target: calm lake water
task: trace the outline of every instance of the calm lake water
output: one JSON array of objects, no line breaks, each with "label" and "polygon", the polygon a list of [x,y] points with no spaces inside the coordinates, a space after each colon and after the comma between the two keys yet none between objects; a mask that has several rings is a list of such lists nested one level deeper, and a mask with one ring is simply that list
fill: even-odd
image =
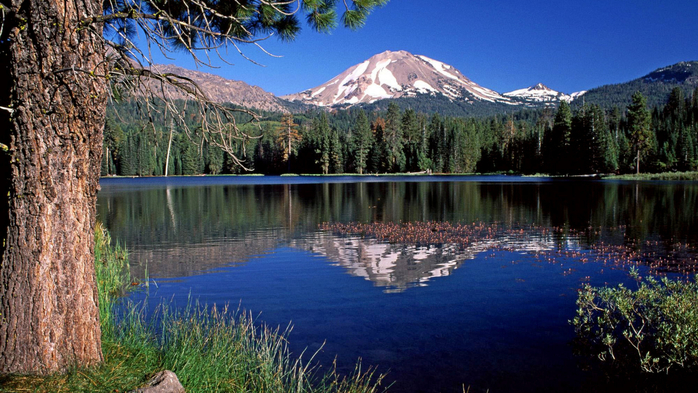
[{"label": "calm lake water", "polygon": [[[189,296],[206,303],[239,305],[270,326],[293,326],[289,345],[297,356],[307,348],[305,358],[325,343],[316,360],[328,367],[335,357],[340,370],[350,372],[358,359],[388,374],[387,381],[395,381],[389,392],[463,392],[463,386],[473,392],[572,392],[614,390],[613,382],[581,369],[570,343],[575,335],[567,320],[574,318],[576,293],[583,283],[598,285],[628,282],[627,266],[639,263],[641,271],[675,275],[696,270],[698,236],[698,182],[631,182],[573,181],[512,177],[224,177],[125,179],[102,179],[97,214],[115,239],[129,247],[133,276],[153,279],[149,295],[185,305]],[[382,231],[379,236],[362,234],[368,227]],[[142,292],[133,294],[135,300],[146,296]]]}]

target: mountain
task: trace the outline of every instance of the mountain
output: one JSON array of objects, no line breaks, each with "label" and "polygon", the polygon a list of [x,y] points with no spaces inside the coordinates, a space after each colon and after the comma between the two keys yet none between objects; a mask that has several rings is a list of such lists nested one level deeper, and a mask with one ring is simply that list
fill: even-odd
[{"label": "mountain", "polygon": [[570,102],[582,95],[586,93],[586,91],[577,92],[569,95],[554,90],[540,83],[528,88],[516,90],[507,93],[503,93],[504,96],[518,99],[526,103],[530,106],[555,106],[562,100]]},{"label": "mountain", "polygon": [[[287,102],[264,90],[257,86],[252,86],[242,81],[230,80],[219,76],[204,72],[191,70],[172,65],[156,65],[152,67],[154,71],[162,73],[169,73],[190,79],[197,84],[207,97],[211,100],[218,103],[228,103],[249,108],[267,111],[284,112],[292,111]],[[177,99],[183,99],[186,97],[179,91],[171,87],[166,87],[165,92],[170,98]]]},{"label": "mountain", "polygon": [[642,78],[649,83],[655,82],[668,83],[675,83],[693,85],[698,85],[698,61],[693,61],[691,62],[681,62],[671,66],[661,68],[649,74]]},{"label": "mountain", "polygon": [[414,55],[405,51],[386,51],[348,69],[336,77],[321,85],[303,92],[282,97],[287,100],[304,102],[326,107],[373,103],[379,100],[421,96],[419,95],[434,96],[441,95],[452,101],[497,103],[509,105],[520,105],[518,101],[481,86],[473,82],[452,66],[427,57]]},{"label": "mountain", "polygon": [[622,109],[631,104],[633,92],[640,91],[646,98],[649,107],[665,104],[671,91],[676,87],[682,88],[688,97],[698,86],[698,60],[679,63],[658,69],[642,77],[623,83],[607,85],[591,89],[584,95],[586,103],[594,103],[606,108],[616,106]]},{"label": "mountain", "polygon": [[[534,86],[502,94],[474,83],[454,67],[426,56],[414,55],[405,51],[386,51],[350,68],[324,84],[300,93],[278,97],[257,87],[204,72],[190,70],[171,65],[159,65],[154,67],[157,71],[175,74],[191,79],[198,84],[207,96],[215,102],[229,103],[254,109],[279,112],[301,112],[314,106],[327,107],[343,107],[359,105],[368,110],[385,110],[390,102],[396,102],[402,109],[409,108],[426,113],[436,112],[449,116],[487,116],[526,109],[556,106],[562,100],[572,102],[573,107],[582,105],[582,100],[576,100],[583,95],[583,102],[609,108],[616,106],[623,108],[630,104],[632,93],[639,91],[646,95],[649,107],[665,104],[669,94],[674,87],[682,87],[688,97],[698,86],[698,61],[682,62],[656,70],[644,76],[625,83],[607,85],[576,93],[568,94],[558,92],[540,83]],[[164,91],[173,98],[185,98],[170,87]]]}]

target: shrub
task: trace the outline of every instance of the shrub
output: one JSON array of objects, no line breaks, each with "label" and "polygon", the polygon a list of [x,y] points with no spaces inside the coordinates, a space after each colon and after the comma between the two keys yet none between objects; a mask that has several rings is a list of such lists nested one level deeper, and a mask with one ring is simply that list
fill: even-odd
[{"label": "shrub", "polygon": [[610,362],[619,367],[639,367],[642,372],[651,373],[668,372],[672,368],[694,369],[698,364],[698,285],[695,281],[684,281],[650,277],[643,279],[636,270],[632,270],[631,275],[636,281],[638,286],[636,290],[632,290],[621,284],[617,288],[583,286],[579,292],[577,302],[577,315],[570,323],[574,326],[578,342],[588,354],[598,357],[601,361]]}]

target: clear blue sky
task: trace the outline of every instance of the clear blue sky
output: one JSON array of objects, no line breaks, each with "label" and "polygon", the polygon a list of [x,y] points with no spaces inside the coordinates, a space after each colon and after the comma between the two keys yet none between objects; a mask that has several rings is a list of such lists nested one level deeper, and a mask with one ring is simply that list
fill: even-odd
[{"label": "clear blue sky", "polygon": [[[530,86],[540,82],[556,90],[569,93],[611,83],[625,82],[642,76],[658,68],[682,61],[698,60],[698,0],[585,0],[581,1],[549,0],[391,0],[386,6],[375,11],[361,30],[351,31],[339,28],[329,35],[316,33],[306,26],[295,42],[284,43],[272,38],[262,43],[265,48],[281,58],[270,57],[254,46],[241,47],[245,54],[266,67],[256,66],[240,56],[232,47],[225,59],[235,64],[231,66],[218,62],[221,68],[198,68],[203,71],[246,82],[278,95],[293,93],[320,85],[346,69],[386,50],[405,50],[414,54],[424,55],[454,66],[476,83],[501,93]],[[172,61],[156,55],[158,63],[173,63],[188,68],[194,68],[193,63],[183,55]]]}]

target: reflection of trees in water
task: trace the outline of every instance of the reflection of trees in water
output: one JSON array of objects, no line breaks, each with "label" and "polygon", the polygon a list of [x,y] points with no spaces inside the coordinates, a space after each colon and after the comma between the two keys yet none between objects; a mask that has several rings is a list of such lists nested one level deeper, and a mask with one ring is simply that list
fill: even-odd
[{"label": "reflection of trees in water", "polygon": [[[689,260],[698,239],[698,222],[695,208],[698,204],[698,185],[694,183],[621,183],[561,180],[529,183],[428,182],[389,182],[261,185],[216,185],[201,187],[160,187],[122,191],[105,183],[99,197],[98,214],[114,237],[131,249],[143,250],[200,248],[200,252],[178,251],[184,261],[176,263],[193,266],[175,269],[183,272],[230,263],[234,258],[225,258],[224,253],[254,254],[255,250],[300,238],[316,231],[322,222],[398,223],[403,222],[495,223],[502,228],[514,228],[520,225],[549,229],[558,248],[564,248],[569,238],[588,247],[595,245],[631,247],[640,254],[657,253],[652,263],[671,265],[677,255]],[[147,255],[148,265],[175,263],[176,254]],[[219,250],[221,258],[207,255],[213,245],[229,245],[229,251]],[[259,242],[263,247],[253,246],[249,240]]]}]

